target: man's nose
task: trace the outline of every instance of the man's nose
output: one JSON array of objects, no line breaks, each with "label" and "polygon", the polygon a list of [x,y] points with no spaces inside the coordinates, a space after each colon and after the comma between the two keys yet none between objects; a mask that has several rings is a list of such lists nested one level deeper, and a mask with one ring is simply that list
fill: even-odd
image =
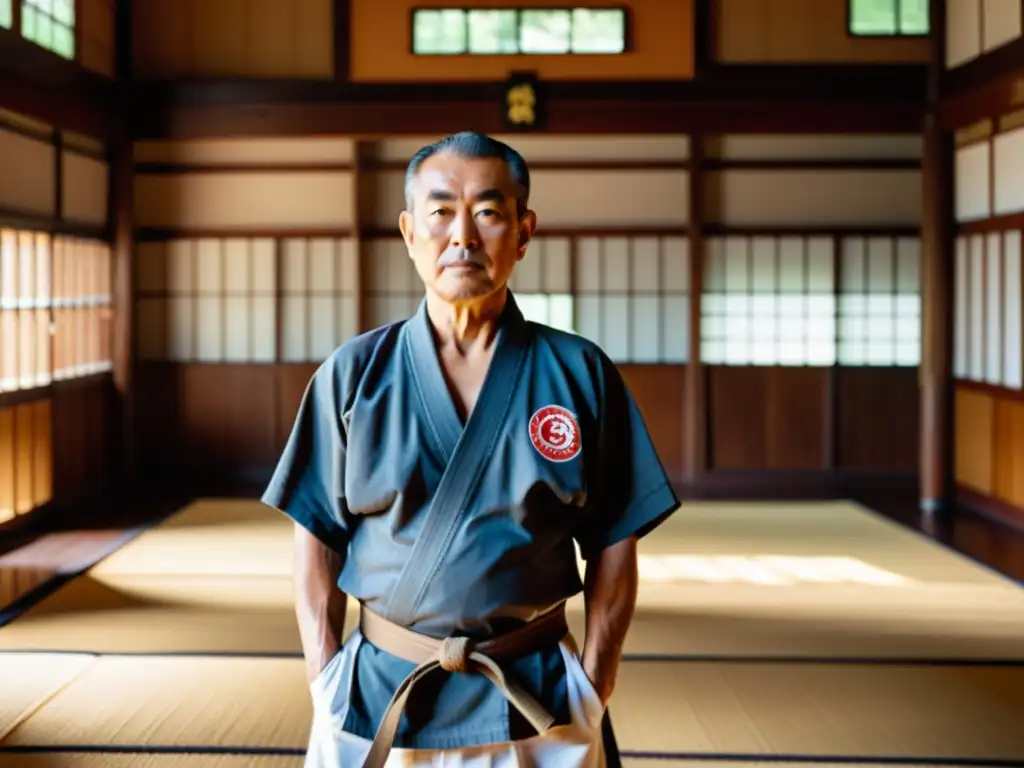
[{"label": "man's nose", "polygon": [[471,216],[458,216],[454,222],[451,241],[453,245],[469,250],[473,250],[479,247],[479,233]]}]

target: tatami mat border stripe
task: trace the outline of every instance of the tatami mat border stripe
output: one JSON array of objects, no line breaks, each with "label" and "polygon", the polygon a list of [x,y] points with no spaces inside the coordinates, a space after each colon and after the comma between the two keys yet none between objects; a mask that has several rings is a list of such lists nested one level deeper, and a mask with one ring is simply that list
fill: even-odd
[{"label": "tatami mat border stripe", "polygon": [[[622,750],[620,757],[648,761],[686,760],[734,763],[782,763],[849,764],[891,766],[961,766],[965,768],[1019,768],[1024,766],[1024,760],[1011,760],[947,757],[907,756],[848,756],[842,755],[717,753],[695,752],[691,753],[675,752],[662,753]],[[0,746],[0,754],[78,753],[109,754],[183,754],[281,756],[303,756],[306,748],[275,748],[216,746],[160,746],[120,745],[76,745],[38,746],[32,745]]]}]

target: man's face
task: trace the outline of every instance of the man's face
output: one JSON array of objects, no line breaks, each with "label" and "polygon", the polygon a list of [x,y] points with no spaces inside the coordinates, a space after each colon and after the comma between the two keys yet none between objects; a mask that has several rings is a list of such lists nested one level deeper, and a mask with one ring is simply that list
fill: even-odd
[{"label": "man's face", "polygon": [[505,162],[499,159],[469,159],[442,152],[430,157],[421,165],[412,188],[413,210],[402,212],[400,227],[416,269],[426,288],[449,303],[478,299],[494,294],[506,286],[517,261],[523,257],[535,227],[535,218],[531,211],[521,216],[517,210],[516,188]]}]

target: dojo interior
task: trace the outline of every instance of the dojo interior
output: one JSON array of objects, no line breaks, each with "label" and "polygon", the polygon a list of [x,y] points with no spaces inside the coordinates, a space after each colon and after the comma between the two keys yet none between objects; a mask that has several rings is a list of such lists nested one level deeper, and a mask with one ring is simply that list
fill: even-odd
[{"label": "dojo interior", "polygon": [[[635,397],[683,504],[671,520],[640,544],[640,597],[610,712],[623,765],[633,768],[764,765],[1024,765],[1024,253],[1024,3],[1016,0],[593,0],[587,3],[396,0],[0,0],[0,767],[299,768],[312,715],[292,603],[290,522],[257,501],[284,444],[305,386],[320,362],[349,337],[413,313],[423,293],[397,230],[405,165],[421,145],[466,128],[507,139],[530,163],[539,230],[511,285],[527,316],[596,340],[616,363]],[[526,117],[507,98],[524,82],[534,96]],[[583,638],[583,602],[570,601],[573,630]]]}]

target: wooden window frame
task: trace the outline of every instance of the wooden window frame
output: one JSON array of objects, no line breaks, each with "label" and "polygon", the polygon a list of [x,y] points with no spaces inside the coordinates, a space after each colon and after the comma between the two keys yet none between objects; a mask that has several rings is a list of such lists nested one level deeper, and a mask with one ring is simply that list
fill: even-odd
[{"label": "wooden window frame", "polygon": [[[633,25],[630,7],[622,5],[597,6],[579,5],[550,7],[538,6],[463,6],[453,5],[448,7],[414,6],[409,10],[409,25],[408,30],[409,52],[416,56],[432,57],[479,56],[524,57],[549,56],[616,56],[633,52]],[[517,15],[516,32],[521,28],[521,11],[564,11],[571,14],[574,10],[619,11],[623,18],[623,43],[622,50],[613,52],[575,52],[570,50],[563,52],[524,52],[520,50],[511,53],[495,52],[476,53],[469,50],[469,11],[514,11]],[[415,29],[415,20],[418,12],[461,11],[464,15],[467,42],[465,50],[449,53],[424,53],[416,50]]]}]

